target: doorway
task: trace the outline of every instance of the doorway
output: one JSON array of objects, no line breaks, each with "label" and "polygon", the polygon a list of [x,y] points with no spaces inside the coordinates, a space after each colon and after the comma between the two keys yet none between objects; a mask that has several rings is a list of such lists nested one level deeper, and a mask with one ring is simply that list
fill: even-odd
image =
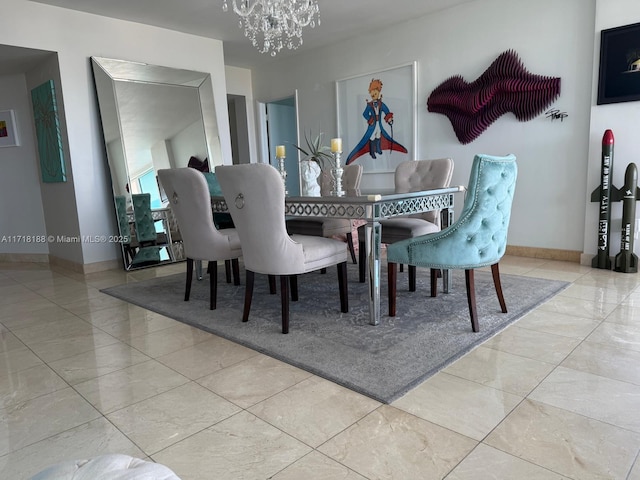
[{"label": "doorway", "polygon": [[247,116],[246,97],[239,95],[228,94],[227,98],[232,154],[232,164],[246,164],[250,163],[249,132]]},{"label": "doorway", "polygon": [[298,144],[297,125],[297,106],[296,95],[264,104],[266,114],[265,118],[266,126],[267,145],[268,155],[264,155],[274,167],[279,168],[278,161],[275,156],[275,150],[277,145],[284,145],[286,150],[285,165],[285,169],[287,173],[286,182],[286,189],[289,195],[296,196],[300,195],[300,182],[299,173],[298,154],[294,145]]}]

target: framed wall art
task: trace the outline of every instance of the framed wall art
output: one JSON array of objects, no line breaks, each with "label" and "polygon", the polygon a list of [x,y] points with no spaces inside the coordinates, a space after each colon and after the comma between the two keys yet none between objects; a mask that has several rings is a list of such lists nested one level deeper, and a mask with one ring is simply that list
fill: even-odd
[{"label": "framed wall art", "polygon": [[338,136],[343,140],[343,159],[345,164],[362,164],[364,173],[383,172],[393,172],[398,164],[407,160],[415,160],[416,144],[416,62],[336,81],[337,117]]},{"label": "framed wall art", "polygon": [[54,83],[51,79],[31,90],[32,103],[34,116],[38,152],[40,161],[42,181],[46,183],[66,182],[66,173],[58,110]]},{"label": "framed wall art", "polygon": [[640,100],[640,23],[602,30],[601,35],[599,77],[597,101],[597,105]]},{"label": "framed wall art", "polygon": [[0,111],[0,147],[11,147],[18,146],[19,144],[16,126],[14,110],[7,110],[3,111]]}]

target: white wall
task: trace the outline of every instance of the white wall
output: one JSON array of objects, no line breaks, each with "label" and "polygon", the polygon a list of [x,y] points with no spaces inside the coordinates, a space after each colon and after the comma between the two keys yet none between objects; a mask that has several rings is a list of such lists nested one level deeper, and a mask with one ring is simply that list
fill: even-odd
[{"label": "white wall", "polygon": [[126,187],[129,181],[129,175],[121,139],[119,136],[118,138],[110,142],[106,146],[107,152],[107,156],[109,160],[111,181],[111,185],[114,195],[115,196],[127,194]]},{"label": "white wall", "polygon": [[190,158],[194,156],[203,161],[208,158],[206,139],[205,139],[202,120],[192,124],[171,138],[170,143],[174,165],[178,167],[187,167]]},{"label": "white wall", "polygon": [[[514,153],[518,157],[519,175],[509,235],[509,245],[562,249],[577,251],[583,250],[586,183],[585,165],[588,152],[590,102],[592,87],[595,0],[540,0],[533,2],[506,0],[477,0],[430,15],[289,59],[277,60],[253,72],[255,99],[264,102],[291,95],[299,89],[299,129],[321,128],[330,139],[336,132],[335,80],[371,73],[416,60],[418,65],[417,136],[417,159],[449,156],[455,160],[454,184],[467,184],[472,156],[477,153],[499,154]],[[468,146],[459,144],[447,117],[426,111],[426,100],[433,89],[450,76],[460,74],[469,82],[475,80],[499,54],[513,48],[531,73],[562,78],[562,94],[552,106],[570,114],[563,122],[547,120],[544,114],[528,122],[518,122],[512,114],[504,115]],[[393,183],[392,174],[364,176],[363,187],[390,187]]]},{"label": "white wall", "polygon": [[[55,225],[67,225],[68,216],[77,218],[76,231],[62,232],[68,235],[107,235],[116,231],[115,215],[89,60],[89,56],[101,56],[207,72],[211,73],[223,156],[230,159],[230,148],[222,42],[129,22],[111,19],[22,0],[0,0],[0,44],[12,45],[59,52],[61,101],[68,128],[68,147],[74,202],[65,197],[64,204],[46,214],[47,230]],[[116,244],[83,243],[78,250],[68,251],[65,247],[57,255],[74,262],[87,264],[117,259],[119,250]],[[58,185],[47,188],[53,192],[68,188]],[[6,201],[4,192],[0,192],[0,200]]]},{"label": "white wall", "polygon": [[[640,3],[636,0],[597,0],[594,50],[593,88],[591,100],[591,120],[589,140],[588,173],[585,201],[587,205],[585,217],[585,230],[583,263],[589,263],[597,251],[598,233],[598,203],[590,203],[590,193],[599,186],[601,177],[602,139],[604,133],[608,128],[613,131],[615,139],[612,177],[612,185],[620,189],[624,184],[624,176],[627,165],[632,162],[640,166],[640,153],[638,149],[638,125],[640,125],[640,102],[630,102],[602,105],[596,105],[597,96],[601,30],[640,22]],[[622,202],[612,203],[611,215],[610,255],[615,256],[620,250],[620,234],[622,210]],[[640,255],[640,241],[636,240],[633,251]]]},{"label": "white wall", "polygon": [[246,109],[249,135],[248,136],[249,147],[251,162],[258,162],[258,157],[256,143],[256,137],[257,133],[256,126],[256,118],[252,79],[252,74],[251,70],[229,66],[225,66],[225,72],[227,88],[227,93],[231,95],[237,95],[244,96],[246,100]]},{"label": "white wall", "polygon": [[170,153],[170,144],[168,140],[164,139],[157,142],[150,147],[152,161],[154,170],[172,168],[172,156]]},{"label": "white wall", "polygon": [[[21,75],[0,76],[0,110],[15,110],[16,129],[19,137],[19,146],[0,148],[0,237],[31,236],[41,236],[46,235],[43,210],[35,148],[32,139],[34,135],[31,108],[27,95],[27,88],[25,76]],[[46,242],[16,242],[11,237],[0,244],[0,254],[48,254],[49,250]]]},{"label": "white wall", "polygon": [[[41,191],[47,236],[51,235],[57,240],[48,243],[49,254],[56,257],[70,260],[82,258],[82,245],[76,242],[58,241],[57,238],[79,235],[79,218],[75,213],[77,209],[77,200],[75,193],[73,166],[69,152],[68,134],[58,57],[54,55],[26,74],[28,92],[49,80],[53,80],[58,116],[66,178],[67,182],[41,183]],[[37,164],[40,165],[38,151],[37,156]],[[36,142],[35,135],[29,140]],[[66,212],[62,216],[61,212]]]}]

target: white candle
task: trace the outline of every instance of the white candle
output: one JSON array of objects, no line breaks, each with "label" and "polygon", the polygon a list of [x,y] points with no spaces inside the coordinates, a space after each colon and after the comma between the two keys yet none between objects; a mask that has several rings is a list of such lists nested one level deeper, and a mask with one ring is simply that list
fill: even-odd
[{"label": "white candle", "polygon": [[279,158],[283,158],[286,156],[285,153],[285,146],[283,145],[279,145],[277,146],[276,147],[276,157]]},{"label": "white candle", "polygon": [[331,140],[331,152],[334,153],[338,152],[341,153],[342,151],[342,139],[340,138],[334,138],[332,139]]}]

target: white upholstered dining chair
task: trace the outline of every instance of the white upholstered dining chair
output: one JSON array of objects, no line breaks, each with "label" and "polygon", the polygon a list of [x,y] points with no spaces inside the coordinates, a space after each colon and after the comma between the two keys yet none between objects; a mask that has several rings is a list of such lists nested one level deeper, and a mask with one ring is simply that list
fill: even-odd
[{"label": "white upholstered dining chair", "polygon": [[[449,187],[452,177],[454,166],[453,160],[449,158],[401,162],[397,167],[394,175],[395,193],[406,193],[418,191]],[[402,240],[440,231],[441,227],[440,211],[435,210],[413,215],[388,219],[381,221],[381,244],[391,244]],[[359,250],[359,281],[364,283],[366,270],[365,237],[365,227],[358,227]],[[416,291],[416,267],[409,265],[409,291]]]},{"label": "white upholstered dining chair", "polygon": [[[347,242],[347,246],[354,264],[357,263],[352,232],[353,228],[351,219],[344,219],[313,217],[299,217],[286,220],[287,231],[291,234],[311,235],[316,236],[331,237],[341,235],[345,235]],[[354,164],[343,167],[343,187],[347,194],[355,194],[359,190],[363,170],[361,165]],[[333,179],[329,171],[326,169],[321,172],[319,177],[320,185],[320,191],[322,196],[330,196],[333,188]]]},{"label": "white upholstered dining chair", "polygon": [[217,289],[217,261],[231,261],[235,285],[239,285],[239,266],[238,259],[242,254],[239,237],[235,229],[216,229],[213,219],[209,189],[206,179],[202,173],[192,168],[158,169],[158,177],[168,197],[170,207],[177,221],[182,238],[185,255],[187,259],[185,296],[184,300],[189,301],[195,260],[208,261],[207,271],[210,276],[210,309],[216,309]]},{"label": "white upholstered dining chair", "polygon": [[340,311],[348,312],[347,275],[347,252],[342,241],[318,236],[296,235],[288,236],[285,223],[285,192],[281,176],[275,168],[269,164],[248,164],[216,167],[215,172],[241,241],[246,272],[246,289],[242,322],[248,321],[252,297],[255,273],[280,276],[282,315],[282,333],[289,333],[289,283],[291,287],[291,300],[298,300],[297,275],[337,265],[340,302]]}]

